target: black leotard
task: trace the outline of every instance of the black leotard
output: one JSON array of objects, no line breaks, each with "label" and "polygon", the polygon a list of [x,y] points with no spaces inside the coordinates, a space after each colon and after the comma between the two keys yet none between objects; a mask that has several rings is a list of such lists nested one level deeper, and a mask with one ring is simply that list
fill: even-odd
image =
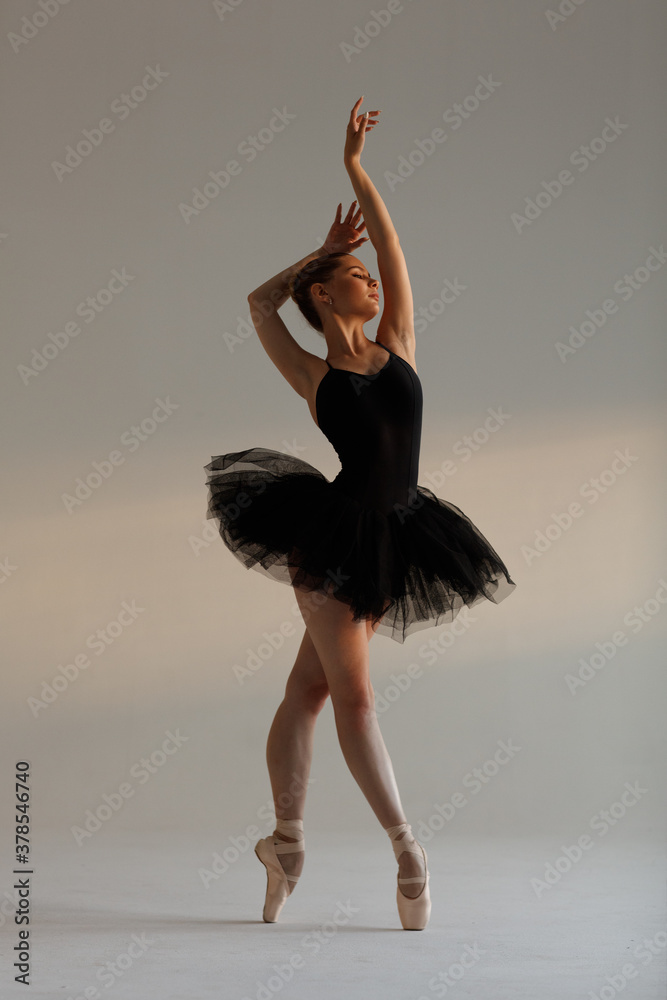
[{"label": "black leotard", "polygon": [[242,564],[289,585],[323,593],[347,604],[355,621],[372,620],[378,631],[401,643],[414,630],[451,622],[465,604],[469,607],[484,599],[498,604],[516,587],[504,563],[481,532],[461,510],[418,483],[423,397],[419,374],[401,357],[383,345],[389,356],[380,371],[366,375],[330,366],[317,387],[315,406],[318,425],[338,453],[342,469],[331,482],[315,467],[292,455],[260,447],[214,456],[206,467],[209,492],[207,516],[216,520],[223,541]]},{"label": "black leotard", "polygon": [[364,375],[331,366],[319,384],[316,397],[316,409],[319,426],[337,452],[342,468],[333,483],[354,498],[363,506],[389,513],[395,504],[408,505],[410,498],[416,495],[422,422],[422,387],[418,375],[409,363],[382,344],[389,355],[385,365],[374,374]]}]

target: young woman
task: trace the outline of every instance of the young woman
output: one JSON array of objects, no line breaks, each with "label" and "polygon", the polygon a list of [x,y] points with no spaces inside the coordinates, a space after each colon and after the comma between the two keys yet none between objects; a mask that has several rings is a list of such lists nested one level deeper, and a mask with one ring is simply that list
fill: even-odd
[{"label": "young woman", "polygon": [[[358,114],[362,97],[349,114],[343,160],[359,203],[341,222],[341,205],[323,246],[255,289],[248,297],[256,332],[273,363],[309,407],[310,415],[338,452],[342,469],[332,482],[307,462],[287,454],[260,447],[213,457],[208,466],[208,517],[216,519],[225,544],[244,565],[292,586],[307,629],[268,737],[267,759],[277,820],[274,834],[259,841],[254,850],[268,871],[263,920],[274,923],[300,876],[304,859],[303,817],[317,715],[331,695],[338,737],[345,761],[390,840],[398,863],[397,904],[404,929],[424,929],[431,910],[426,852],[413,835],[403,810],[391,762],[378,725],[369,670],[369,641],[376,630],[401,643],[414,630],[452,621],[461,608],[485,599],[498,603],[516,587],[500,557],[465,513],[417,483],[422,413],[422,389],[416,368],[412,294],[404,256],[387,208],[360,162],[366,134],[378,123],[379,111]],[[326,360],[302,348],[291,335],[276,311],[290,297],[327,344]],[[351,252],[369,238],[377,254],[379,280]],[[380,280],[385,304],[374,341],[367,338],[363,326],[379,313]]]}]

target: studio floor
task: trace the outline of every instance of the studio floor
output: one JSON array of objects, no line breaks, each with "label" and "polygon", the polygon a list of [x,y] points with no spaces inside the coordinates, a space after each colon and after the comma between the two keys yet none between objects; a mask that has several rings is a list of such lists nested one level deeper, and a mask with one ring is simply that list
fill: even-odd
[{"label": "studio floor", "polygon": [[291,1000],[465,998],[480,1000],[608,1000],[620,994],[628,1000],[663,1000],[667,997],[664,845],[656,841],[600,842],[578,859],[572,845],[558,836],[529,839],[435,835],[426,846],[431,876],[432,915],[428,927],[420,933],[401,929],[396,906],[396,865],[387,835],[359,838],[307,829],[305,871],[276,924],[266,924],[260,919],[267,877],[250,844],[214,843],[209,835],[176,832],[134,833],[102,829],[78,846],[70,835],[42,833],[34,843],[30,935],[30,990],[14,982],[7,958],[18,938],[7,891],[3,895],[4,980],[1,997],[96,1000],[109,995],[114,1000],[267,1000],[277,995]]}]

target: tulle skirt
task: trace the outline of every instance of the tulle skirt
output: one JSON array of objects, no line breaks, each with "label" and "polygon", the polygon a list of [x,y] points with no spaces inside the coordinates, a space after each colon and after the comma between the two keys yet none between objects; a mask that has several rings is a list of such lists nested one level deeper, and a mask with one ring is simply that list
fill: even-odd
[{"label": "tulle skirt", "polygon": [[388,514],[364,507],[330,481],[320,471],[297,457],[265,448],[257,447],[213,457],[207,466],[208,506],[206,517],[216,520],[223,542],[242,564],[282,583],[331,596],[348,605],[355,621],[371,620],[379,633],[402,643],[413,631],[451,622],[465,605],[470,607],[485,599],[497,604],[516,588],[504,563],[481,532],[459,508],[419,484],[408,506],[394,509]]}]

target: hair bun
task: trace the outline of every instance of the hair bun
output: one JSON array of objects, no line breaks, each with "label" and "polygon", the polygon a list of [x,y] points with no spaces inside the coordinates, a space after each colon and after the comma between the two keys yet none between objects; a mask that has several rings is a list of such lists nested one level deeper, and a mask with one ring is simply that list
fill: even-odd
[{"label": "hair bun", "polygon": [[347,256],[349,252],[338,252],[314,257],[308,261],[304,266],[292,273],[287,283],[287,288],[289,294],[310,326],[323,336],[322,321],[308,291],[315,282],[326,282],[335,272],[343,256]]},{"label": "hair bun", "polygon": [[293,296],[298,289],[303,280],[302,274],[298,271],[290,277],[288,284],[288,289],[291,297]]}]

